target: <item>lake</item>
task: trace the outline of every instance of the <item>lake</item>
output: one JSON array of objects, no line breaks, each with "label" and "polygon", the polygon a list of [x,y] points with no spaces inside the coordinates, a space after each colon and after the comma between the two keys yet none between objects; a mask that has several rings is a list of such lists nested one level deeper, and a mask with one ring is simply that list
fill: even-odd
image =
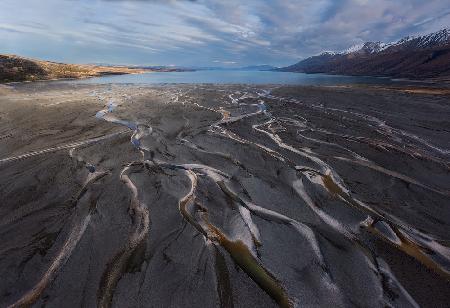
[{"label": "lake", "polygon": [[154,72],[142,74],[120,75],[114,75],[71,81],[69,82],[96,84],[107,84],[111,83],[132,84],[196,83],[233,84],[278,84],[301,85],[334,85],[357,84],[379,84],[383,85],[390,84],[403,84],[407,81],[393,80],[389,78],[348,76],[320,74],[311,74],[284,72],[258,71],[235,71],[209,70],[207,71],[181,72]]}]

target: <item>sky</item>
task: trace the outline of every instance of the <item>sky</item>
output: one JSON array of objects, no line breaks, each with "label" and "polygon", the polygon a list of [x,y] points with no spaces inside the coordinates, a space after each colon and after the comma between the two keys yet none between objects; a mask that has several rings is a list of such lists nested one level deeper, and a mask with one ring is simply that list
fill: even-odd
[{"label": "sky", "polygon": [[28,57],[71,63],[94,63],[193,66],[219,66],[232,67],[263,64],[282,66],[292,64],[306,57],[326,51],[338,51],[366,41],[378,41],[391,42],[408,35],[424,34],[450,27],[450,9],[449,0],[203,0],[0,0],[0,53],[15,54]]}]

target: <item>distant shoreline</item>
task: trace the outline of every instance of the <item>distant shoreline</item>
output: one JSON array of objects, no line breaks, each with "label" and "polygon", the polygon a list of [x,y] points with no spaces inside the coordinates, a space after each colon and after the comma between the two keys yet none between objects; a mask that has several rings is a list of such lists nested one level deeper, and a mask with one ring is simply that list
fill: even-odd
[{"label": "distant shoreline", "polygon": [[[26,83],[40,81],[44,81],[81,80],[91,78],[99,78],[111,76],[126,75],[133,75],[157,72],[179,72],[196,71],[198,70],[175,67],[154,66],[156,67],[115,65],[76,64],[69,64],[38,60],[12,55],[0,55],[0,84],[9,84]],[[401,82],[422,83],[432,86],[439,86],[446,89],[450,84],[450,79],[444,77],[424,78],[420,79],[400,78],[393,76],[368,75],[352,74],[339,74],[335,72],[307,72],[285,71],[280,68],[275,70],[263,70],[275,73],[279,72],[300,73],[311,75],[323,74],[336,76],[351,77],[385,78]],[[223,70],[226,71],[235,71],[233,70]],[[218,71],[223,71],[219,68]]]},{"label": "distant shoreline", "polygon": [[19,82],[49,81],[54,80],[74,80],[81,79],[114,75],[138,74],[154,72],[177,72],[186,70],[178,68],[157,67],[159,68],[145,67],[121,66],[106,66],[82,64],[70,64],[39,60],[12,55],[0,55],[0,83],[3,84]]}]

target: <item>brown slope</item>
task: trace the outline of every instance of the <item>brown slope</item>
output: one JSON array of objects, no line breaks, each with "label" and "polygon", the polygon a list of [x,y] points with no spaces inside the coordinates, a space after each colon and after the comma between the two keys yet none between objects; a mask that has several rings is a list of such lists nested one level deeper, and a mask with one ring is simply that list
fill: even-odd
[{"label": "brown slope", "polygon": [[133,68],[122,66],[106,66],[84,65],[58,63],[25,58],[13,55],[0,55],[0,82],[10,82],[27,81],[44,80],[68,78],[84,78],[91,77],[114,74],[119,74],[142,73],[151,70]]}]

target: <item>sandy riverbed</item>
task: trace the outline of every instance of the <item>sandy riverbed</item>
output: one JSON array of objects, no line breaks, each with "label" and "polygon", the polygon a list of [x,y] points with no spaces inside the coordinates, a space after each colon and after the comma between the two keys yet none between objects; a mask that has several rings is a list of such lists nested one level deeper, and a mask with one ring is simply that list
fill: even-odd
[{"label": "sandy riverbed", "polygon": [[0,273],[0,306],[95,307],[269,307],[273,306],[404,307],[414,306],[445,307],[450,290],[450,107],[448,94],[418,91],[410,93],[396,89],[203,85],[157,86],[38,83],[0,88]]}]

